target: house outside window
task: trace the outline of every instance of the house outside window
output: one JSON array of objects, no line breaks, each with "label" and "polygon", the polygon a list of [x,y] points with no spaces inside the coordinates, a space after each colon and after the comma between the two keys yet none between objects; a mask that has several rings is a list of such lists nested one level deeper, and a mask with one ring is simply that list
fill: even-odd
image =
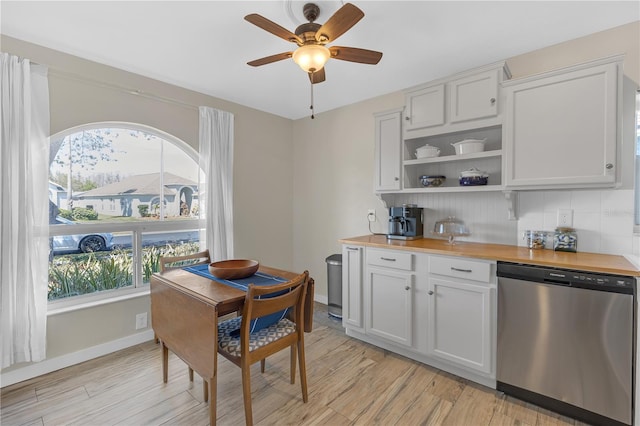
[{"label": "house outside window", "polygon": [[204,180],[198,165],[197,153],[189,146],[176,138],[152,128],[130,123],[96,123],[67,130],[51,137],[49,188],[50,226],[49,300],[51,304],[74,304],[96,299],[109,298],[147,290],[151,274],[159,270],[159,258],[164,255],[180,255],[201,251],[200,238],[204,243],[204,230],[199,217],[199,182]]}]

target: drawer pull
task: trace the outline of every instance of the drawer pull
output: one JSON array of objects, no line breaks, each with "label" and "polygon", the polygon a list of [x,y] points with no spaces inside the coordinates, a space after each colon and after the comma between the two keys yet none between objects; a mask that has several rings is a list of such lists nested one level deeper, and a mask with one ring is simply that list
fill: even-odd
[{"label": "drawer pull", "polygon": [[395,262],[396,260],[397,259],[393,258],[380,257],[380,259],[386,261],[390,261]]},{"label": "drawer pull", "polygon": [[433,295],[434,293],[434,291],[430,291],[432,290],[428,291],[428,295]]},{"label": "drawer pull", "polygon": [[474,271],[471,269],[461,269],[453,267],[451,267],[451,270],[454,271],[467,273],[471,273]]},{"label": "drawer pull", "polygon": [[348,251],[349,250],[356,251],[360,249],[353,247],[346,247]]},{"label": "drawer pull", "polygon": [[405,286],[405,290],[409,290],[412,288],[409,286]]}]

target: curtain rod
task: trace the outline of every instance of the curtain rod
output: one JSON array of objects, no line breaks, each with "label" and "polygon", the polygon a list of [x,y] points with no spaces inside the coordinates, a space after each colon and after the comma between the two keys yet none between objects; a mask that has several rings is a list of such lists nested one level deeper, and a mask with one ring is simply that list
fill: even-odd
[{"label": "curtain rod", "polygon": [[113,83],[110,83],[73,73],[52,68],[49,68],[49,74],[56,77],[60,77],[81,82],[90,84],[97,87],[105,88],[136,96],[142,97],[148,99],[176,105],[191,109],[198,110],[200,106],[198,106],[172,98],[166,97],[136,89]]}]

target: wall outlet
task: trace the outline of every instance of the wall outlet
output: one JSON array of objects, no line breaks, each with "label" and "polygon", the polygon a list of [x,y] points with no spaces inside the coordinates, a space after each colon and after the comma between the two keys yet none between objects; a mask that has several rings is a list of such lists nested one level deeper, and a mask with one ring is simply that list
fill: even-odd
[{"label": "wall outlet", "polygon": [[376,213],[375,209],[369,209],[368,212],[367,217],[370,223],[371,222],[375,222],[376,220]]},{"label": "wall outlet", "polygon": [[136,315],[136,327],[135,325],[136,330],[141,329],[147,328],[147,312],[145,312]]},{"label": "wall outlet", "polygon": [[559,209],[557,215],[557,226],[562,227],[572,227],[573,225],[573,210],[571,209]]}]

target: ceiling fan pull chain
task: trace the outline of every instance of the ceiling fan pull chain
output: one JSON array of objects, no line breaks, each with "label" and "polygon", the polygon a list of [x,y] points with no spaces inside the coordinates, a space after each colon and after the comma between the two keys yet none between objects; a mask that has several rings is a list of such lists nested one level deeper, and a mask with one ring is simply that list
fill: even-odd
[{"label": "ceiling fan pull chain", "polygon": [[314,105],[313,92],[313,72],[311,72],[311,77],[312,75],[311,82],[311,94],[310,99],[311,97],[311,103],[310,107],[311,111],[311,119],[314,119],[314,108],[313,103]]}]

